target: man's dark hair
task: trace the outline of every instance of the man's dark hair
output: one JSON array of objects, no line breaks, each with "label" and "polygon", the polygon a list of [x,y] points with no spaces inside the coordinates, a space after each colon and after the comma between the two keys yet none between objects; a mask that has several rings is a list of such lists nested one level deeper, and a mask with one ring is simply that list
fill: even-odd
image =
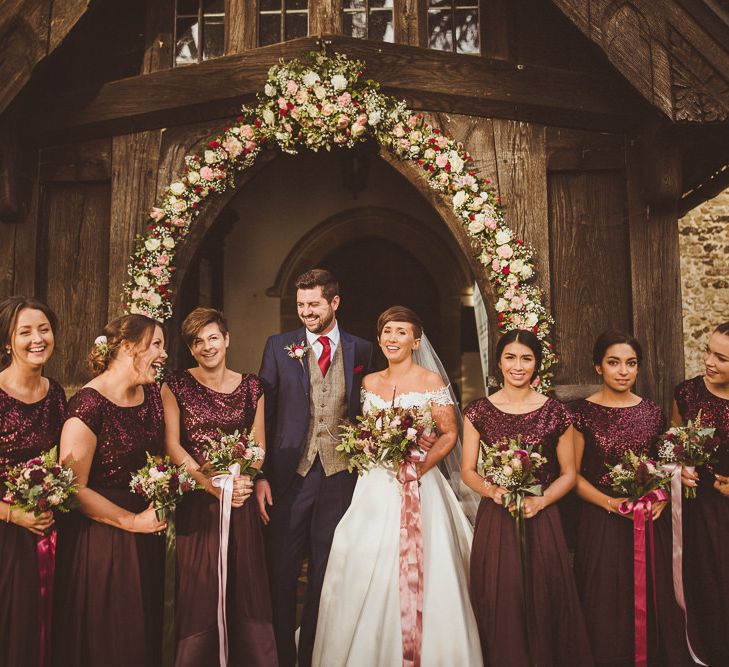
[{"label": "man's dark hair", "polygon": [[328,270],[316,268],[305,272],[296,279],[295,286],[297,290],[302,289],[312,289],[318,286],[321,287],[323,297],[330,303],[334,297],[339,294],[339,284],[335,277]]}]

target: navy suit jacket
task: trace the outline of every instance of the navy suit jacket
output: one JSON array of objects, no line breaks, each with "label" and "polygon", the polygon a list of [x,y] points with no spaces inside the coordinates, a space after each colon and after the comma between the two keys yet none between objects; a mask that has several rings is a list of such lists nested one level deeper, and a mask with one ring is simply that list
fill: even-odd
[{"label": "navy suit jacket", "polygon": [[[266,343],[259,376],[263,384],[265,399],[266,433],[266,458],[263,470],[277,494],[286,489],[293,479],[304,450],[310,419],[310,382],[308,361],[305,357],[300,361],[290,357],[285,347],[295,343],[307,343],[305,327],[296,330],[271,336]],[[348,419],[353,422],[361,412],[360,395],[362,378],[371,370],[373,347],[370,342],[347,333],[340,328],[340,343],[342,350],[348,407]],[[310,349],[307,354],[315,353]]]}]

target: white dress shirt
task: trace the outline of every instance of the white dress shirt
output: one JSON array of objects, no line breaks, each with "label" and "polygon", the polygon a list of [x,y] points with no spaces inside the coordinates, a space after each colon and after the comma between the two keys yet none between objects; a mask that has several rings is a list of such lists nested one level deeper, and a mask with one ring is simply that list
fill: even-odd
[{"label": "white dress shirt", "polygon": [[339,344],[340,338],[340,332],[336,320],[334,327],[328,334],[318,334],[310,332],[307,328],[306,335],[308,345],[313,351],[317,360],[318,361],[323,351],[323,346],[318,340],[321,335],[326,335],[329,340],[331,348],[331,354],[330,359],[333,359],[336,348]]}]

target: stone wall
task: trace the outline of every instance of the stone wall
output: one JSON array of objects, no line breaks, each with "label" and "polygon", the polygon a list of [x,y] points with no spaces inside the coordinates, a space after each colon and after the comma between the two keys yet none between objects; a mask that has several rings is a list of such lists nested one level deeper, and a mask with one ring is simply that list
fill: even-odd
[{"label": "stone wall", "polygon": [[683,313],[683,327],[686,377],[693,377],[703,371],[703,352],[709,334],[717,324],[729,320],[729,189],[698,207],[679,220]]}]

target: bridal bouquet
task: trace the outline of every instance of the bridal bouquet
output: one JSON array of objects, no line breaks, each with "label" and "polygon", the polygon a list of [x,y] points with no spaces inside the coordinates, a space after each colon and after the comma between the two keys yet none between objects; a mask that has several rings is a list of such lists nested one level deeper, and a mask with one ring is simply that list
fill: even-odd
[{"label": "bridal bouquet", "polygon": [[542,487],[536,479],[535,471],[546,463],[546,458],[541,455],[540,449],[523,443],[520,435],[515,438],[508,438],[499,443],[491,445],[481,442],[480,444],[484,473],[484,478],[486,482],[506,488],[508,492],[502,499],[504,506],[508,507],[513,504],[517,507],[511,512],[515,517],[521,509],[524,497],[528,495],[538,496],[542,494]]},{"label": "bridal bouquet", "polygon": [[147,454],[147,464],[133,475],[130,484],[131,491],[153,502],[159,520],[163,520],[172,514],[177,504],[184,494],[195,489],[196,484],[192,477],[186,472],[184,464],[177,466],[173,464],[168,456],[163,457]]},{"label": "bridal bouquet", "polygon": [[5,483],[8,490],[7,497],[11,503],[26,512],[32,512],[37,516],[48,510],[67,512],[71,509],[73,496],[78,490],[73,471],[68,467],[58,463],[57,446],[28,461],[13,467],[7,471]]},{"label": "bridal bouquet", "polygon": [[628,450],[619,463],[611,467],[609,474],[612,490],[621,496],[627,497],[630,502],[635,502],[653,491],[666,488],[670,483],[670,474],[660,466],[657,462],[646,455],[636,455],[632,450]]},{"label": "bridal bouquet", "polygon": [[[689,420],[686,426],[670,428],[666,433],[660,436],[658,446],[659,461],[663,464],[678,464],[693,472],[697,466],[703,466],[710,462],[719,442],[714,438],[715,428],[711,427],[701,427],[701,410],[696,417],[693,421]],[[685,498],[692,499],[696,497],[696,487],[684,487],[683,492]]]},{"label": "bridal bouquet", "polygon": [[349,455],[349,471],[357,470],[361,474],[374,466],[385,464],[397,470],[410,454],[420,450],[417,443],[419,436],[425,432],[430,431],[436,426],[429,406],[405,408],[396,406],[390,406],[357,418],[358,424],[345,423],[341,426],[342,438],[336,449]]},{"label": "bridal bouquet", "polygon": [[249,432],[236,430],[229,434],[218,428],[218,439],[208,438],[208,444],[204,449],[204,456],[206,460],[203,470],[218,473],[227,473],[233,465],[238,464],[240,475],[249,475],[253,478],[260,471],[252,464],[263,462],[265,455],[265,451],[255,439],[253,429]]}]

